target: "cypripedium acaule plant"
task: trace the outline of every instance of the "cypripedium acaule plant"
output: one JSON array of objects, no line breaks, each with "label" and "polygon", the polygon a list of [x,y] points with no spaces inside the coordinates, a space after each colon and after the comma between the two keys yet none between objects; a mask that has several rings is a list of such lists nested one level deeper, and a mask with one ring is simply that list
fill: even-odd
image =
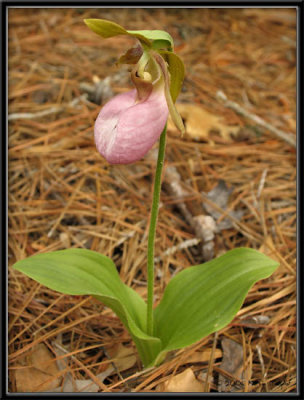
[{"label": "cypripedium acaule plant", "polygon": [[113,261],[107,257],[92,250],[75,248],[38,254],[16,262],[13,267],[53,290],[72,295],[91,295],[113,310],[129,332],[136,346],[144,367],[151,367],[161,363],[168,352],[188,346],[208,335],[226,326],[234,317],[241,307],[248,292],[256,281],[270,277],[279,264],[267,256],[255,250],[247,248],[236,248],[215,259],[202,264],[186,268],[174,276],[168,284],[158,305],[154,307],[153,289],[154,285],[154,244],[161,183],[161,175],[165,151],[167,118],[169,114],[182,134],[184,130],[182,120],[174,106],[181,88],[184,77],[184,66],[178,55],[174,53],[173,39],[167,32],[158,30],[147,30],[137,31],[127,30],[115,23],[99,19],[88,19],[84,21],[89,28],[102,37],[107,38],[119,35],[127,35],[136,39],[139,43],[126,51],[117,62],[132,65],[131,76],[135,89],[116,96],[102,107],[95,124],[94,132],[96,147],[101,154],[110,164],[129,164],[143,158],[159,138],[159,147],[154,186],[148,241],[147,268],[147,302],[133,289],[122,282]]},{"label": "cypripedium acaule plant", "polygon": [[133,65],[131,76],[135,89],[116,96],[102,108],[96,121],[94,130],[96,146],[101,155],[111,164],[126,164],[134,162],[142,158],[151,148],[159,138],[167,123],[168,113],[179,130],[183,133],[184,129],[183,122],[175,107],[175,101],[179,93],[184,77],[184,66],[182,61],[173,51],[173,38],[165,31],[128,31],[113,22],[95,19],[84,20],[88,26],[96,33],[105,38],[121,35],[126,35],[136,38],[140,43],[136,46],[131,48],[119,59],[118,63],[124,63]]}]

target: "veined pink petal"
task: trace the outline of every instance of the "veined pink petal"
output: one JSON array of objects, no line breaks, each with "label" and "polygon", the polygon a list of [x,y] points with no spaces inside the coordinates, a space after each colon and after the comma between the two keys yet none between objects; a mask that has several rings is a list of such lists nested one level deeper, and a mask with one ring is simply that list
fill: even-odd
[{"label": "veined pink petal", "polygon": [[98,116],[95,123],[94,132],[96,146],[101,155],[111,164],[128,164],[140,160],[151,148],[158,139],[165,126],[168,116],[168,108],[164,92],[160,86],[153,89],[149,97],[144,102],[137,102],[137,93],[136,89],[130,91],[116,96],[112,99],[103,107]]}]

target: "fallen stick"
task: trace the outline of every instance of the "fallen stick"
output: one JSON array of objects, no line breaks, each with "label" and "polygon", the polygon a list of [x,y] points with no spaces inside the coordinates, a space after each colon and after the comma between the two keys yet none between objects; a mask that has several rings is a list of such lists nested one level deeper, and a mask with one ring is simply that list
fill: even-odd
[{"label": "fallen stick", "polygon": [[177,245],[171,247],[164,251],[162,255],[154,258],[154,262],[159,262],[166,256],[175,254],[177,251],[185,249],[198,245],[202,240],[203,239],[197,238],[193,238],[195,239],[190,239],[182,242]]},{"label": "fallen stick", "polygon": [[56,106],[39,112],[33,113],[17,113],[9,114],[8,117],[8,121],[10,121],[20,119],[32,119],[41,117],[62,111],[65,108]]},{"label": "fallen stick", "polygon": [[67,104],[60,106],[55,106],[48,109],[33,113],[13,113],[8,115],[8,121],[16,120],[21,119],[33,119],[38,118],[55,113],[63,111],[68,107],[74,107],[79,104],[78,103],[82,101],[86,101],[87,97],[87,94],[84,94],[72,100],[72,101]]},{"label": "fallen stick", "polygon": [[235,102],[228,99],[224,92],[219,90],[216,94],[216,98],[222,102],[223,102],[224,106],[231,109],[235,110],[239,114],[252,120],[257,124],[267,129],[283,140],[290,144],[294,147],[296,147],[296,139],[294,138],[292,133],[287,133],[276,128],[262,119],[258,116],[249,112],[244,108]]}]

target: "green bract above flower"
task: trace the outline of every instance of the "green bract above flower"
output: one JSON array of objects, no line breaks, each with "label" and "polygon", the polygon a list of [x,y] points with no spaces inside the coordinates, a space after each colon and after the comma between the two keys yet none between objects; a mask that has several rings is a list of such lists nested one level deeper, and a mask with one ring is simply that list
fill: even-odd
[{"label": "green bract above flower", "polygon": [[174,104],[180,92],[184,78],[184,64],[177,54],[173,52],[174,46],[173,40],[170,34],[161,30],[127,30],[118,24],[113,22],[101,19],[85,19],[84,21],[89,28],[103,38],[108,38],[120,35],[126,35],[138,39],[141,45],[129,49],[124,55],[119,58],[118,63],[135,64],[132,74],[132,79],[135,84],[134,77],[138,77],[136,86],[139,100],[143,97],[143,92],[148,89],[153,81],[159,81],[158,75],[161,74],[161,79],[164,83],[164,87],[165,95],[169,112],[174,123],[181,133],[184,133],[184,127],[183,122]]},{"label": "green bract above flower", "polygon": [[84,21],[90,29],[96,33],[104,38],[108,38],[113,37],[119,35],[127,35],[132,36],[136,38],[141,42],[143,46],[147,46],[151,48],[164,48],[173,51],[174,44],[172,38],[170,34],[164,31],[160,30],[127,30],[118,24],[111,21],[100,19],[85,19]]}]

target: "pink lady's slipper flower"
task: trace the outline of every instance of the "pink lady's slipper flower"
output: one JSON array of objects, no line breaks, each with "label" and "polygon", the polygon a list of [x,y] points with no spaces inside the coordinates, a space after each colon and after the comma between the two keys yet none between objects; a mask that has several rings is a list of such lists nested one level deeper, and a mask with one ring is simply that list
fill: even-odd
[{"label": "pink lady's slipper flower", "polygon": [[[181,118],[177,112],[174,103],[180,90],[184,74],[183,63],[173,51],[173,40],[169,34],[163,31],[128,31],[114,22],[104,20],[90,19],[84,21],[92,30],[104,38],[112,37],[118,35],[126,35],[134,37],[141,43],[136,47],[130,49],[119,59],[119,63],[134,64],[131,77],[136,89],[116,96],[103,107],[95,121],[94,134],[96,146],[101,155],[111,164],[128,164],[140,160],[151,148],[159,138],[166,125],[169,113],[178,128],[183,132],[184,128]],[[168,70],[170,65],[174,77],[173,81]]]},{"label": "pink lady's slipper flower", "polygon": [[111,164],[128,164],[141,159],[151,148],[159,138],[165,126],[169,114],[164,88],[164,83],[160,82],[157,84],[151,85],[150,90],[142,100],[139,101],[138,88],[116,96],[105,105],[100,112],[95,123],[94,133],[96,146],[101,155]]}]

